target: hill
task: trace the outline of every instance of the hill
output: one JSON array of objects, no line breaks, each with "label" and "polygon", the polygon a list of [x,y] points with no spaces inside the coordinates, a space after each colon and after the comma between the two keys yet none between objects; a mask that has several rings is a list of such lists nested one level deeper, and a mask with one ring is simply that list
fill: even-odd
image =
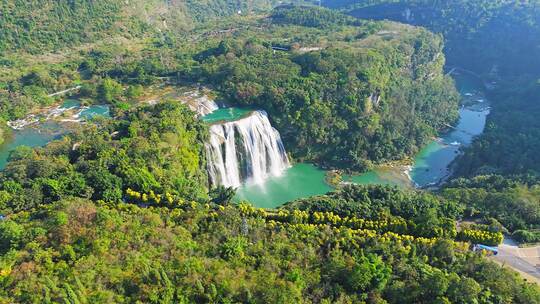
[{"label": "hill", "polygon": [[540,7],[537,1],[518,2],[509,0],[497,1],[482,0],[468,1],[448,1],[406,0],[402,1],[386,0],[373,1],[369,0],[344,0],[340,1],[326,1],[325,4],[332,8],[339,9],[359,18],[387,19],[407,23],[424,26],[435,32],[442,33],[447,43],[446,54],[450,65],[465,67],[485,76],[495,73],[501,78],[523,76],[528,74],[537,75],[540,67],[534,60],[539,54],[538,46],[540,42]]},{"label": "hill", "polygon": [[540,128],[537,118],[540,114],[539,84],[540,68],[536,59],[540,54],[540,3],[536,1],[517,2],[513,1],[425,1],[421,0],[383,1],[344,0],[340,1],[325,1],[326,5],[360,18],[375,19],[387,19],[424,26],[443,35],[446,42],[445,52],[449,68],[456,66],[470,70],[484,81],[492,108],[484,133],[475,140],[458,159],[454,166],[455,177],[465,177],[469,179],[459,179],[445,186],[444,194],[469,206],[468,215],[489,223],[497,222],[513,233],[518,240],[532,242],[539,240],[537,214],[540,198],[537,191],[540,171],[538,157]]},{"label": "hill", "polygon": [[0,95],[3,109],[0,113],[6,120],[19,118],[34,105],[48,105],[54,101],[47,95],[66,86],[71,81],[84,84],[81,97],[125,107],[129,98],[100,99],[99,91],[106,79],[110,78],[125,88],[136,85],[149,86],[165,78],[184,83],[200,83],[212,86],[230,104],[264,109],[269,113],[273,123],[281,133],[294,157],[300,160],[312,161],[324,166],[362,171],[377,163],[403,159],[415,153],[424,143],[457,118],[458,95],[450,78],[443,74],[444,57],[442,53],[443,44],[440,38],[422,29],[391,23],[359,23],[352,18],[323,9],[306,7],[282,7],[269,16],[234,17],[215,23],[209,22],[186,34],[178,35],[172,32],[164,32],[135,47],[126,47],[123,41],[96,46],[90,50],[77,52],[74,58],[52,65],[27,62],[33,67],[28,71],[16,64],[7,72],[5,93]]},{"label": "hill", "polygon": [[[209,135],[208,126],[176,98],[147,102],[170,87],[208,86],[219,101],[247,108],[265,109],[295,159],[361,171],[372,164],[407,157],[457,117],[458,95],[451,79],[442,71],[445,61],[442,38],[422,28],[390,22],[365,22],[323,8],[283,6],[261,15],[243,15],[273,5],[275,1],[78,1],[1,2],[11,15],[2,28],[5,39],[0,76],[0,117],[5,120],[23,117],[28,111],[56,103],[53,91],[80,84],[76,97],[86,104],[104,103],[110,106],[111,118],[99,118],[73,128],[71,132],[41,148],[18,147],[0,174],[0,303],[511,303],[540,303],[540,288],[484,258],[485,252],[471,252],[471,244],[499,245],[503,240],[502,225],[456,225],[470,203],[458,188],[439,195],[385,186],[345,186],[325,195],[298,200],[278,209],[258,209],[245,202],[233,204],[234,189],[209,188],[204,147]],[[517,229],[524,228],[519,218],[507,221]],[[502,195],[514,193],[510,187],[498,189]],[[524,198],[529,189],[520,188]],[[16,33],[32,28],[19,37]]]},{"label": "hill", "polygon": [[232,1],[220,0],[203,0],[189,1],[167,0],[132,0],[128,1],[118,0],[61,0],[57,1],[45,0],[7,0],[0,3],[0,10],[2,14],[0,20],[0,53],[12,51],[36,53],[60,50],[66,47],[95,42],[113,36],[119,36],[130,39],[137,37],[143,37],[152,32],[166,30],[181,31],[191,29],[199,22],[214,18],[238,14],[251,14],[270,9],[282,1],[272,0]]}]

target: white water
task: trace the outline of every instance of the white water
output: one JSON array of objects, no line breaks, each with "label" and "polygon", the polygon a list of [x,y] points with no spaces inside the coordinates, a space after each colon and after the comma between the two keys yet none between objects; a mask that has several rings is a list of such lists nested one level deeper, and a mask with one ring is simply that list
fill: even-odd
[{"label": "white water", "polygon": [[210,141],[206,146],[208,161],[208,171],[213,185],[220,185],[237,188],[245,181],[252,183],[261,183],[269,176],[277,176],[290,166],[280,135],[271,125],[265,112],[261,111],[255,111],[251,115],[236,121],[215,124],[210,127]]},{"label": "white water", "polygon": [[8,126],[15,130],[19,130],[23,129],[28,126],[39,123],[41,120],[48,121],[57,117],[58,117],[67,111],[77,108],[76,106],[67,107],[61,106],[57,106],[55,107],[49,108],[46,112],[38,114],[31,114],[26,117],[25,118],[7,122]]},{"label": "white water", "polygon": [[59,122],[73,122],[78,123],[97,115],[109,116],[109,107],[106,105],[95,105],[89,106],[71,105],[69,106],[63,105],[52,107],[43,109],[40,113],[35,114],[31,114],[22,119],[7,122],[8,126],[15,130],[21,130],[29,126],[36,125],[41,122],[53,120],[58,118],[68,111],[72,111],[75,113],[69,118],[58,119]]},{"label": "white water", "polygon": [[197,104],[197,108],[196,111],[199,115],[203,116],[211,113],[219,108],[217,104],[206,96],[203,96],[196,99]]},{"label": "white water", "polygon": [[186,99],[181,99],[182,102],[188,105],[192,111],[196,112],[198,115],[202,116],[207,115],[211,113],[219,108],[215,101],[206,95],[202,92],[198,91],[190,91],[185,94]]}]

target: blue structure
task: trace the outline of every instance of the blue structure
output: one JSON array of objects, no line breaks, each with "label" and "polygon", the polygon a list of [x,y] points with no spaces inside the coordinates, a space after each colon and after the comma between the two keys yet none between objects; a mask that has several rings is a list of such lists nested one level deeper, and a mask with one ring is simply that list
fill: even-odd
[{"label": "blue structure", "polygon": [[498,249],[495,247],[488,246],[480,244],[475,244],[473,247],[473,251],[485,250],[488,251],[492,252],[495,255],[499,254],[498,253]]}]

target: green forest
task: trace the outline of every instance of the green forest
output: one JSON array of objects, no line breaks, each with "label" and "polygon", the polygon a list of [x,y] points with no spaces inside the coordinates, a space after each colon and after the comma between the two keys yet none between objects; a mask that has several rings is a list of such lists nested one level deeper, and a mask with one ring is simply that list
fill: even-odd
[{"label": "green forest", "polygon": [[[494,262],[492,250],[473,250],[477,244],[498,247],[506,237],[524,245],[540,243],[540,206],[538,96],[540,69],[537,65],[539,17],[536,2],[490,1],[322,1],[323,8],[312,1],[138,0],[10,1],[0,2],[0,139],[10,144],[18,131],[7,124],[50,109],[73,97],[83,106],[108,105],[111,115],[68,125],[60,137],[39,148],[20,146],[9,153],[7,165],[0,172],[0,303],[476,303],[481,304],[540,303],[540,286],[511,268]],[[291,163],[310,163],[341,178],[341,174],[365,172],[379,165],[407,164],[424,147],[457,123],[462,100],[449,71],[454,67],[466,67],[484,82],[491,109],[484,132],[452,163],[452,175],[445,183],[429,189],[405,188],[389,185],[357,185],[338,181],[329,193],[295,199],[277,208],[264,209],[236,197],[236,189],[212,185],[208,171],[208,144],[212,126],[167,90],[208,89],[217,103],[267,112],[273,131],[281,136]],[[74,89],[65,95],[56,92]]]},{"label": "green forest", "polygon": [[96,43],[104,39],[113,38],[133,39],[149,37],[152,33],[170,28],[183,31],[191,29],[196,26],[199,22],[236,14],[251,14],[270,9],[279,2],[275,0],[232,1],[220,0],[202,0],[192,1],[136,0],[129,1],[111,0],[33,0],[29,1],[15,0],[5,0],[0,3],[0,11],[2,15],[0,22],[0,53],[14,51],[36,53],[44,51],[62,51],[66,47],[78,46],[83,43]]},{"label": "green forest", "polygon": [[[6,90],[0,93],[1,115],[5,121],[23,117],[32,107],[49,105],[55,101],[46,95],[69,86],[69,82],[82,84],[81,97],[108,103],[123,108],[129,107],[131,97],[127,91],[121,92],[119,85],[132,87],[147,86],[157,82],[160,77],[173,77],[179,81],[190,83],[197,82],[212,85],[228,103],[237,105],[262,108],[267,111],[295,158],[300,161],[312,161],[324,167],[343,168],[361,172],[375,164],[402,159],[411,156],[435,134],[457,119],[457,106],[459,98],[451,79],[443,74],[444,57],[442,53],[443,44],[440,38],[424,30],[394,24],[360,23],[337,13],[318,14],[317,18],[333,26],[318,26],[319,22],[305,20],[300,16],[314,16],[308,9],[291,7],[285,15],[282,8],[275,11],[270,20],[242,21],[234,36],[225,39],[211,36],[208,32],[196,33],[206,38],[189,45],[182,44],[182,39],[172,34],[157,37],[142,50],[128,50],[117,45],[94,48],[61,65],[31,69],[25,74],[6,75]],[[374,33],[384,29],[400,34],[385,36]],[[276,45],[290,51],[274,51]],[[252,28],[265,27],[264,32]],[[315,12],[325,10],[314,8]],[[118,85],[115,94],[114,83]]]},{"label": "green forest", "polygon": [[0,223],[0,248],[3,252],[0,262],[2,269],[0,297],[6,302],[128,303],[140,301],[146,303],[439,303],[536,303],[540,301],[539,288],[522,281],[516,274],[464,249],[459,243],[442,238],[421,238],[389,232],[383,234],[371,229],[354,229],[333,224],[311,224],[301,219],[311,216],[306,212],[272,214],[246,205],[228,206],[185,202],[172,209],[154,206],[143,208],[130,204],[113,205],[102,202],[93,203],[83,199],[68,199],[28,212],[19,213]]},{"label": "green forest", "polygon": [[536,74],[540,69],[536,61],[539,51],[537,47],[539,41],[540,21],[538,13],[540,8],[538,1],[525,1],[519,2],[508,0],[495,1],[483,0],[432,1],[428,0],[346,0],[335,1],[326,1],[325,5],[347,12],[354,16],[370,19],[387,19],[424,26],[435,32],[443,34],[447,43],[446,48],[446,54],[451,65],[464,66],[480,74],[489,74],[495,66],[502,77],[511,76],[525,76],[529,74]]},{"label": "green forest", "polygon": [[463,178],[445,185],[442,193],[469,205],[468,215],[482,218],[488,222],[497,221],[512,233],[518,233],[517,238],[527,242],[537,242],[540,238],[537,232],[536,210],[540,200],[536,189],[540,183],[537,176],[540,172],[537,152],[540,148],[538,118],[540,112],[538,94],[539,90],[540,68],[537,64],[540,24],[539,5],[537,1],[520,2],[510,1],[453,1],[449,2],[413,0],[395,1],[378,1],[345,0],[341,1],[327,1],[325,5],[358,17],[377,20],[388,19],[423,26],[444,35],[445,51],[449,67],[465,67],[473,72],[485,83],[492,108],[483,134],[473,142],[456,162],[454,176]]},{"label": "green forest", "polygon": [[206,173],[203,169],[205,163],[202,145],[207,134],[206,126],[194,117],[186,107],[175,103],[164,103],[150,108],[138,108],[127,112],[113,120],[106,120],[101,124],[75,132],[59,141],[49,144],[46,148],[33,150],[23,147],[12,153],[9,164],[0,174],[3,201],[0,209],[12,212],[27,210],[68,197],[75,197],[112,202],[121,202],[127,189],[163,194],[163,203],[166,195],[177,195],[189,200],[207,197]]},{"label": "green forest", "polygon": [[[320,39],[332,39],[332,46],[320,51],[306,52],[300,47],[308,42],[299,40],[296,45],[286,45],[299,50],[291,54],[286,52],[276,54],[262,42],[239,39],[222,41],[215,47],[202,52],[196,58],[200,63],[200,78],[215,85],[225,98],[239,105],[265,109],[284,138],[286,145],[292,148],[293,157],[303,161],[313,161],[328,167],[349,168],[355,171],[364,171],[373,164],[402,159],[411,155],[431,137],[457,118],[458,97],[451,80],[442,73],[444,58],[441,53],[442,43],[437,37],[426,32],[400,28],[402,35],[388,41],[381,37],[371,37],[370,46],[364,46],[361,37],[368,35],[371,28],[369,24],[359,30],[345,27],[341,31],[331,30],[327,36],[318,31],[308,33],[318,35]],[[276,17],[281,24],[287,19]],[[333,38],[344,35],[344,40]]]},{"label": "green forest", "polygon": [[539,114],[538,83],[540,76],[540,68],[536,59],[540,54],[540,24],[539,3],[535,1],[520,2],[510,1],[454,1],[448,2],[415,0],[393,1],[383,1],[344,0],[327,2],[328,6],[363,18],[388,19],[425,26],[431,30],[443,34],[446,43],[445,53],[450,67],[465,67],[480,76],[489,88],[488,97],[494,105],[484,135],[469,148],[457,167],[458,175],[471,176],[482,174],[539,174],[536,152],[539,148],[537,118]]}]

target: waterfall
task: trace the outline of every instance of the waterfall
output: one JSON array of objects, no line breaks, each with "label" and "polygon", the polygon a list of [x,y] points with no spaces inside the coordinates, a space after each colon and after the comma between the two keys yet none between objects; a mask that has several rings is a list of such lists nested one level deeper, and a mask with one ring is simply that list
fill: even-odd
[{"label": "waterfall", "polygon": [[234,121],[215,124],[210,127],[210,139],[206,146],[208,161],[208,170],[212,184],[238,188],[244,181],[260,183],[268,176],[278,176],[289,166],[289,162],[279,132],[272,127],[264,111],[254,111],[247,117]]},{"label": "waterfall", "polygon": [[204,91],[198,90],[190,91],[184,94],[180,100],[185,104],[187,104],[190,109],[198,114],[198,115],[203,116],[211,113],[219,108],[213,99],[206,95]]},{"label": "waterfall", "polygon": [[202,116],[206,115],[211,113],[219,108],[215,101],[206,96],[203,96],[196,99],[195,100],[196,104],[194,107],[195,112]]}]

